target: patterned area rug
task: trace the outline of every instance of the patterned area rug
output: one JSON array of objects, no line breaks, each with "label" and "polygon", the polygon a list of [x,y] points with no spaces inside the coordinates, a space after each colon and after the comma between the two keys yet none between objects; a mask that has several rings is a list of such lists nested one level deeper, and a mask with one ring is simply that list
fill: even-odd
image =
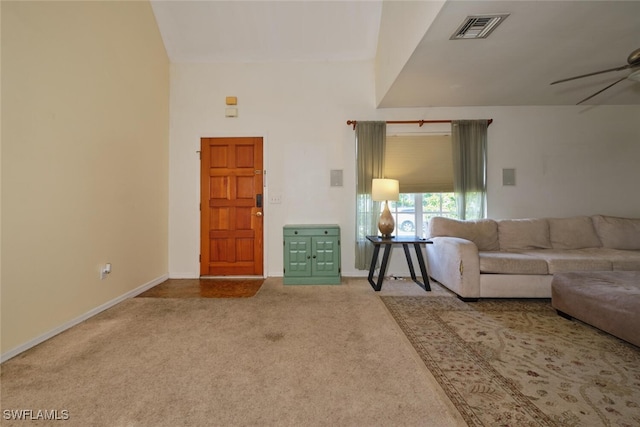
[{"label": "patterned area rug", "polygon": [[640,426],[640,349],[578,321],[570,321],[558,316],[548,300],[484,300],[468,304],[451,297],[404,297],[380,296],[383,301],[426,365],[470,426]]}]

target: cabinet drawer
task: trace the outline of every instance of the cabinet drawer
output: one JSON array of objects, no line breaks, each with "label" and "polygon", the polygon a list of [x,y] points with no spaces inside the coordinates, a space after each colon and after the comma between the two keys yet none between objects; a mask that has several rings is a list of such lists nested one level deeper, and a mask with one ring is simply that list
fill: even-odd
[{"label": "cabinet drawer", "polygon": [[334,225],[312,225],[314,226],[304,225],[298,226],[292,225],[288,225],[284,227],[283,233],[285,237],[290,236],[339,236],[340,232],[338,227]]}]

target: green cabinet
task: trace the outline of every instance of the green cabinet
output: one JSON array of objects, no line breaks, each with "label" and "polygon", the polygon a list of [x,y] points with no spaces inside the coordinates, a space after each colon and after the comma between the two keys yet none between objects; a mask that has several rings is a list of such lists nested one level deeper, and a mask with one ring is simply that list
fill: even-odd
[{"label": "green cabinet", "polygon": [[302,285],[309,284],[341,284],[340,271],[340,229],[338,225],[328,224],[330,225],[286,225],[283,230],[284,246],[284,284],[298,284]]}]

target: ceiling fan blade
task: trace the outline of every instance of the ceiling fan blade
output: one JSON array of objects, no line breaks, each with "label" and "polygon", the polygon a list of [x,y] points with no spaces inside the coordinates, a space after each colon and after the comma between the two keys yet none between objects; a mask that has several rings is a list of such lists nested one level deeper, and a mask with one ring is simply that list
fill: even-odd
[{"label": "ceiling fan blade", "polygon": [[627,64],[627,65],[620,66],[615,68],[599,71],[582,75],[572,77],[552,82],[552,83],[549,84],[552,85],[565,82],[582,78],[596,75],[615,71],[621,71],[630,68],[631,65]]},{"label": "ceiling fan blade", "polygon": [[586,98],[577,103],[576,105],[578,105],[592,98],[610,88],[616,84],[628,78],[627,77],[626,75],[625,77],[623,77],[613,83],[598,91]]}]

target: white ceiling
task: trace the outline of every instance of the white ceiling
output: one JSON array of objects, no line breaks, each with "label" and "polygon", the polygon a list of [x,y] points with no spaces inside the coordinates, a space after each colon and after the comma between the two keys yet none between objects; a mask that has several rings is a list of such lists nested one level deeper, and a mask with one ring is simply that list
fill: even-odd
[{"label": "white ceiling", "polygon": [[369,60],[375,57],[381,11],[381,1],[286,1],[152,0],[152,6],[171,62],[220,62]]},{"label": "white ceiling", "polygon": [[[640,1],[470,1],[448,0],[437,17],[381,102],[380,107],[555,105],[572,105],[629,73],[629,69],[551,86],[551,81],[626,64],[627,56],[640,46]],[[337,60],[372,60],[375,56],[383,3],[375,0],[345,1],[282,1],[152,0],[152,5],[170,60],[176,62],[330,61]],[[509,17],[485,40],[449,40],[451,35],[469,14],[510,13]],[[640,82],[625,80],[587,102],[584,105],[640,105]]]}]

